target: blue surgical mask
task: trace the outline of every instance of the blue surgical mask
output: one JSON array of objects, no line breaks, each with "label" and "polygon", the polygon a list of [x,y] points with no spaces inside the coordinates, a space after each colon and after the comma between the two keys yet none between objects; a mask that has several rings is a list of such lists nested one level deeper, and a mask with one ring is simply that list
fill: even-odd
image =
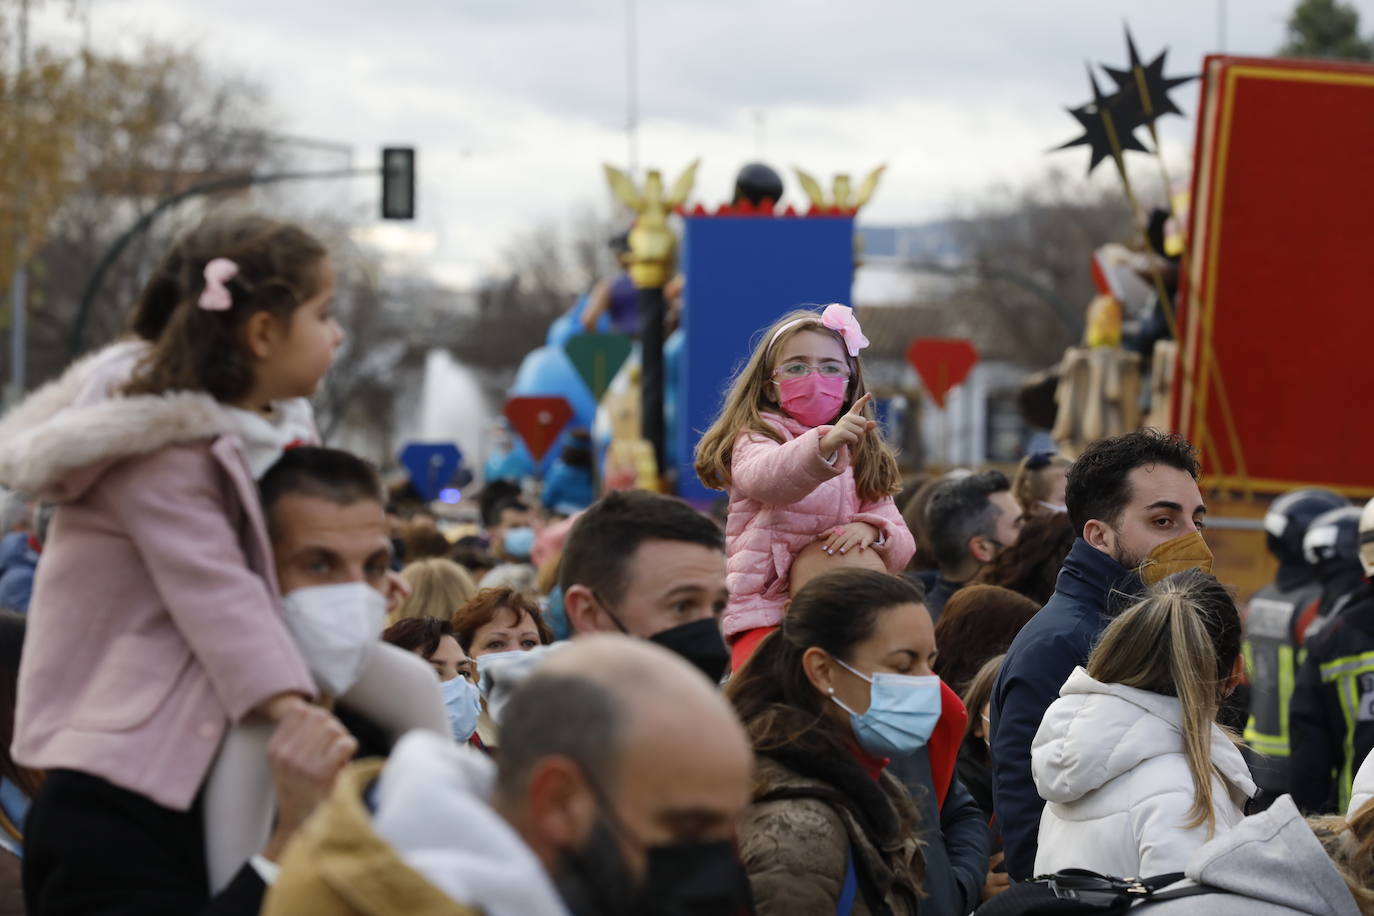
[{"label": "blue surgical mask", "polygon": [[836,658],[837,664],[871,684],[869,708],[861,715],[856,713],[831,692],[831,699],[849,713],[855,737],[861,747],[874,757],[899,757],[915,752],[926,744],[940,716],[942,702],[939,676],[917,676],[882,673],[867,676]]},{"label": "blue surgical mask", "polygon": [[525,526],[508,529],[502,537],[502,547],[505,553],[511,557],[523,560],[528,559],[531,555],[535,540],[535,533],[532,527]]},{"label": "blue surgical mask", "polygon": [[464,677],[460,676],[441,683],[441,691],[454,738],[458,742],[466,742],[476,730],[481,710],[480,694],[476,685]]}]

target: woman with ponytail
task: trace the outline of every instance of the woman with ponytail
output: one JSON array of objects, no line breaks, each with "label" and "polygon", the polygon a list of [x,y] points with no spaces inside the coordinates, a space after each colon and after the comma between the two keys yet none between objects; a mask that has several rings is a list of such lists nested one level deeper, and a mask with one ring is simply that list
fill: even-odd
[{"label": "woman with ponytail", "polygon": [[1245,800],[1257,791],[1235,739],[1215,721],[1222,702],[1242,677],[1240,616],[1230,593],[1209,574],[1190,569],[1161,580],[1135,605],[1107,626],[1085,669],[1075,669],[1046,713],[1032,745],[1032,770],[1038,791],[1047,803],[1040,823],[1036,874],[1074,867],[1120,876],[1149,876],[1180,871],[1202,844],[1243,820]]}]

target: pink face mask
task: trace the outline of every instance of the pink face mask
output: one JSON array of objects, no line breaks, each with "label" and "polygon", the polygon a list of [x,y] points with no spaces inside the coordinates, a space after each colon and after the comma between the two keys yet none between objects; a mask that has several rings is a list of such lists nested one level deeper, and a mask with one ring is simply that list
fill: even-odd
[{"label": "pink face mask", "polygon": [[806,426],[814,427],[830,423],[837,417],[843,404],[848,378],[824,378],[813,372],[801,378],[784,380],[779,383],[782,409],[789,415]]}]

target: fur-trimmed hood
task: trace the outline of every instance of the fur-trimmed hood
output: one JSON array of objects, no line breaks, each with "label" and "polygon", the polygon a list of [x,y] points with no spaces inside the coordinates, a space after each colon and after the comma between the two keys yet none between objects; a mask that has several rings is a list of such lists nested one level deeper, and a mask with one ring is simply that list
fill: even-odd
[{"label": "fur-trimmed hood", "polygon": [[152,453],[171,445],[212,439],[235,430],[234,421],[216,400],[205,393],[177,392],[164,395],[112,396],[147,346],[143,341],[121,341],[75,363],[58,379],[36,391],[0,421],[0,484],[47,501],[66,501],[77,497],[96,481],[107,467],[119,460]]}]

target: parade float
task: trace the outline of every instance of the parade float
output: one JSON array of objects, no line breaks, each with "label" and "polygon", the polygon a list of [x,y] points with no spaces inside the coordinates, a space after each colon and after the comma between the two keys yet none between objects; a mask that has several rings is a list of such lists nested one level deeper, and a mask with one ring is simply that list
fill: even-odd
[{"label": "parade float", "polygon": [[[1158,119],[1182,113],[1169,94],[1196,77],[1166,76],[1166,52],[1144,59],[1127,32],[1125,67],[1102,66],[1110,92],[1089,69],[1090,101],[1068,110],[1083,132],[1062,148],[1088,147],[1091,169],[1111,162],[1139,232],[1132,239],[1106,240],[1090,265],[1100,295],[1088,306],[1085,338],[1052,371],[1052,436],[1063,454],[1073,458],[1092,440],[1148,425],[1178,432],[1198,446],[1212,519],[1210,536],[1223,576],[1246,592],[1273,574],[1263,544],[1262,516],[1275,495],[1299,486],[1325,486],[1359,500],[1374,496],[1374,476],[1365,459],[1359,351],[1373,328],[1361,267],[1374,239],[1367,203],[1374,198],[1374,174],[1365,166],[1374,154],[1374,66],[1345,63],[1211,56],[1203,62],[1191,180],[1175,181],[1159,151]],[[638,293],[643,332],[634,342],[602,325],[587,333],[577,313],[564,317],[522,367],[507,413],[540,468],[573,426],[598,426],[603,483],[670,490],[704,506],[713,498],[691,471],[692,451],[757,330],[798,303],[850,302],[856,262],[854,216],[875,191],[881,169],[859,182],[836,175],[829,195],[811,175],[797,173],[810,204],[783,206],[781,179],[765,166],[747,166],[732,201],[711,206],[690,203],[695,164],[668,187],[659,171],[648,170],[641,183],[607,166],[608,184],[634,220],[624,263]],[[911,340],[908,355],[934,405],[979,357],[965,341]],[[1150,161],[1145,180],[1132,181],[1131,162]]]},{"label": "parade float", "polygon": [[[1108,159],[1114,164],[1139,229],[1134,274],[1153,288],[1163,329],[1158,338],[1123,347],[1118,289],[1108,257],[1093,264],[1101,295],[1089,311],[1088,338],[1060,364],[1056,439],[1071,456],[1091,439],[1145,423],[1180,433],[1197,445],[1210,515],[1208,539],[1216,555],[1218,574],[1247,593],[1272,577],[1271,559],[1264,548],[1263,514],[1275,496],[1298,487],[1323,486],[1360,501],[1374,496],[1374,472],[1367,460],[1368,425],[1363,422],[1362,351],[1374,327],[1364,276],[1374,233],[1368,214],[1374,183],[1368,164],[1374,156],[1374,66],[1340,62],[1210,56],[1203,63],[1190,190],[1176,194],[1159,151],[1155,121],[1177,110],[1167,93],[1185,80],[1164,77],[1164,53],[1145,64],[1127,33],[1129,64],[1123,71],[1104,67],[1117,89],[1105,96],[1091,76],[1093,101],[1071,111],[1085,133],[1070,144],[1090,146],[1093,166]],[[1156,160],[1167,210],[1154,220],[1140,205],[1124,154],[1132,151]],[[1150,230],[1167,224],[1178,231],[1167,247]],[[1154,147],[1147,148],[1136,135],[1143,129]],[[1131,403],[1143,386],[1148,396]]]}]

